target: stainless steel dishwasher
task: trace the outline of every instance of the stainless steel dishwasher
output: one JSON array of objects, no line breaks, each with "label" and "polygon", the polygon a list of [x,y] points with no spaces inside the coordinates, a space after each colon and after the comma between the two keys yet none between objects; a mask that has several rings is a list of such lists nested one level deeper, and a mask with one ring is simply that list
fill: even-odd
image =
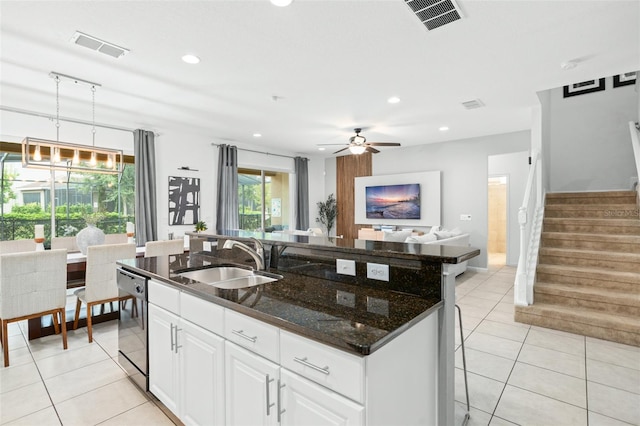
[{"label": "stainless steel dishwasher", "polygon": [[148,361],[147,344],[148,340],[147,331],[148,322],[147,317],[147,284],[148,278],[123,269],[117,268],[117,282],[120,298],[130,296],[124,301],[124,305],[120,310],[118,329],[118,361],[133,381],[144,391],[148,391]]}]

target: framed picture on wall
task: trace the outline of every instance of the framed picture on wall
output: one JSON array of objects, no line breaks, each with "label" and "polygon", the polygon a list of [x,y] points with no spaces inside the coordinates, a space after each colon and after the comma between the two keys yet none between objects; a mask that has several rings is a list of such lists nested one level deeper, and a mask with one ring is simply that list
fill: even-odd
[{"label": "framed picture on wall", "polygon": [[184,177],[171,177],[170,175],[168,188],[169,192],[169,225],[191,225],[196,224],[199,220],[199,202],[200,182],[200,178]]},{"label": "framed picture on wall", "polygon": [[613,78],[613,87],[620,87],[635,84],[637,76],[635,71],[633,72],[628,72],[623,74],[615,75]]},{"label": "framed picture on wall", "polygon": [[563,97],[565,98],[605,90],[605,78],[599,78],[601,79],[590,80],[582,82],[564,86],[563,89]]}]

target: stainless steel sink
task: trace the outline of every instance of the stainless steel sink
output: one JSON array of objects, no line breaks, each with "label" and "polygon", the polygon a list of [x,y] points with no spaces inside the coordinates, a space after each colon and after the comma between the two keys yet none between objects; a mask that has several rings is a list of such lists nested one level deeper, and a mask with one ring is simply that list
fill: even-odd
[{"label": "stainless steel sink", "polygon": [[277,278],[268,277],[263,275],[252,275],[248,276],[242,277],[211,283],[209,284],[215,287],[223,289],[236,289],[245,288],[277,281]]},{"label": "stainless steel sink", "polygon": [[177,274],[180,276],[222,289],[237,289],[251,287],[276,281],[283,277],[278,275],[264,272],[259,272],[231,266],[226,266],[222,267],[218,267],[189,271]]},{"label": "stainless steel sink", "polygon": [[204,283],[210,284],[216,282],[248,276],[253,276],[253,271],[241,268],[233,267],[217,267],[215,268],[211,268],[196,270],[180,273],[179,275],[183,277]]}]

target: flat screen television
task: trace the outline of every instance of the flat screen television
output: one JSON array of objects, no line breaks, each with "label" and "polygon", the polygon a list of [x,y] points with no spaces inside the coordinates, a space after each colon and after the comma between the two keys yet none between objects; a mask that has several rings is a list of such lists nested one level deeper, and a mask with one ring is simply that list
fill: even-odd
[{"label": "flat screen television", "polygon": [[371,219],[420,219],[421,209],[421,203],[420,184],[383,185],[365,187],[365,196],[366,218]]}]

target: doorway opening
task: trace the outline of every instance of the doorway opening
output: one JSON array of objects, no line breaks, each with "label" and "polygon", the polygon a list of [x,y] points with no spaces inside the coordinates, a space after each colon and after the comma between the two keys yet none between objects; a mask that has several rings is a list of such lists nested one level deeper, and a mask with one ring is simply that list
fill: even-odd
[{"label": "doorway opening", "polygon": [[495,175],[488,177],[488,236],[487,245],[488,261],[489,265],[506,265],[507,239],[508,179],[508,175]]}]

